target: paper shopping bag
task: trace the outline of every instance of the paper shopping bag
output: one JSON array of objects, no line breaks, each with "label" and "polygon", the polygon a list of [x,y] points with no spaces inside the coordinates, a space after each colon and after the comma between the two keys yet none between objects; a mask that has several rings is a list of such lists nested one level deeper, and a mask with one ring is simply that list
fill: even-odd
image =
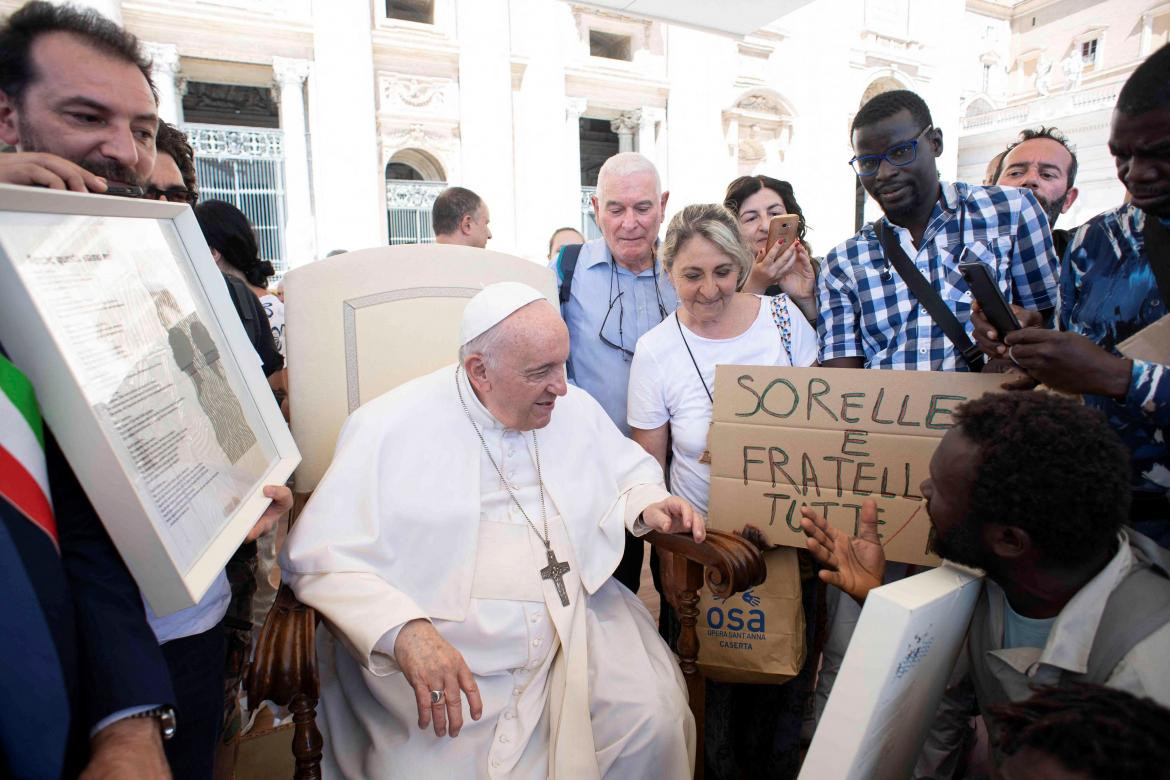
[{"label": "paper shopping bag", "polygon": [[724,600],[712,596],[705,585],[700,591],[698,628],[699,638],[699,665],[705,676],[716,681],[748,683],[783,683],[797,675],[805,662],[805,618],[801,596],[801,581],[797,549],[781,548],[764,552],[768,576],[762,584]]}]

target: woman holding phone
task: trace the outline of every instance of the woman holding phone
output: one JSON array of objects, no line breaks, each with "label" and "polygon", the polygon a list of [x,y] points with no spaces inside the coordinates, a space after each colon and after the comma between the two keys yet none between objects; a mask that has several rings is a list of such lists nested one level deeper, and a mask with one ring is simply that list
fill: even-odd
[{"label": "woman holding phone", "polygon": [[[704,458],[712,412],[716,364],[808,366],[817,361],[817,335],[784,293],[774,297],[740,292],[754,262],[755,249],[741,236],[735,216],[720,204],[688,205],[670,221],[661,250],[662,265],[679,297],[679,308],[638,340],[631,366],[627,414],[632,437],[666,469],[668,456],[671,491],[691,502],[698,511],[707,514],[710,479],[709,460]],[[812,663],[806,662],[807,671],[784,685],[708,683],[705,734],[708,777],[724,780],[745,777],[795,778],[800,762],[800,729]],[[764,552],[770,572],[774,564],[794,573],[798,551],[788,547]],[[661,554],[664,591],[673,599],[670,558]],[[766,540],[757,536],[756,542],[766,547]]]},{"label": "woman holding phone", "polygon": [[[740,231],[747,243],[755,249],[755,261],[748,279],[743,288],[744,292],[770,294],[787,293],[809,322],[815,322],[817,315],[815,295],[816,266],[804,237],[807,227],[802,211],[795,198],[791,183],[762,175],[740,177],[729,183],[723,203],[737,217]],[[770,227],[773,217],[786,215],[796,217],[795,240],[779,240],[769,246]]]}]

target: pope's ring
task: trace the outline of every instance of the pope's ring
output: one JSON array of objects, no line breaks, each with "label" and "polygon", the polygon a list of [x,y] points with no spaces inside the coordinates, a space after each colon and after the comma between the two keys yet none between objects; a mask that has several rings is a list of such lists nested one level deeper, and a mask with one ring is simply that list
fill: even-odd
[{"label": "pope's ring", "polygon": [[440,690],[430,690],[430,696],[432,705],[437,705],[442,703],[444,698],[444,691]]}]

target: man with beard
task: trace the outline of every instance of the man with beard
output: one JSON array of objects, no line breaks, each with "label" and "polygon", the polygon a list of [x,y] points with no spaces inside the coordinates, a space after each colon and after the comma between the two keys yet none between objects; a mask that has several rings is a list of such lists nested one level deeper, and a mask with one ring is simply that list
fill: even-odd
[{"label": "man with beard", "polygon": [[[140,593],[47,427],[42,428],[31,383],[0,351],[0,392],[28,414],[6,418],[0,429],[0,454],[11,452],[19,459],[0,467],[0,544],[5,600],[0,619],[13,643],[0,657],[5,717],[0,718],[0,775],[32,778],[74,776],[87,766],[87,777],[155,778],[169,776],[161,739],[174,733],[173,690],[165,661],[145,617]],[[147,66],[133,37],[96,13],[32,2],[11,15],[0,28],[0,140],[20,150],[0,156],[0,182],[104,193],[109,186],[139,186],[154,164],[157,115]],[[29,492],[11,491],[22,475],[40,475],[36,484],[52,498],[40,523],[28,503]],[[44,430],[43,452],[32,444]]]},{"label": "man with beard", "polygon": [[1057,257],[1062,257],[1069,240],[1069,231],[1055,228],[1057,219],[1070,208],[1077,198],[1078,191],[1074,184],[1078,167],[1077,158],[1066,137],[1055,127],[1042,127],[1036,130],[1026,129],[1021,132],[1018,140],[1008,147],[997,170],[995,184],[1002,186],[1020,187],[1031,190],[1047,216]]},{"label": "man with beard", "polygon": [[0,140],[18,149],[16,153],[0,155],[0,182],[100,193],[143,187],[154,164],[158,116],[154,88],[149,78],[149,62],[139,51],[135,39],[107,20],[77,11],[55,11],[46,3],[29,3],[9,19],[0,53]]},{"label": "man with beard", "polygon": [[971,296],[957,266],[962,261],[980,261],[990,266],[1006,300],[1043,312],[1055,307],[1056,267],[1048,225],[1034,196],[1028,190],[940,182],[935,160],[943,151],[943,138],[922,98],[910,91],[898,90],[875,95],[857,114],[852,125],[853,167],[867,192],[879,203],[885,215],[828,253],[818,284],[821,361],[825,366],[935,370],[977,370],[983,360],[966,335],[958,347],[943,328],[950,327],[927,311],[933,301],[919,300],[896,267],[898,253],[904,253],[907,265],[918,270],[936,301],[958,320],[956,337],[970,332]]},{"label": "man with beard", "polygon": [[[165,656],[146,618],[142,596],[46,425],[42,427],[33,386],[0,349],[0,390],[22,414],[5,416],[0,432],[0,571],[6,600],[0,622],[18,640],[0,651],[0,687],[6,716],[0,718],[0,777],[73,777],[86,767],[85,777],[161,778],[170,776],[162,740],[181,734],[169,747],[188,742],[198,731],[186,705],[174,692],[187,680],[172,681]],[[135,38],[96,12],[32,1],[0,24],[0,139],[19,151],[0,155],[0,182],[108,194],[140,194],[155,165],[158,118],[148,65]],[[261,534],[292,504],[288,488],[267,486],[264,494],[276,500],[251,532]],[[29,509],[32,478],[46,495],[38,513]],[[175,765],[176,775],[186,776],[201,765],[194,760]],[[204,744],[206,776],[210,776],[214,736]],[[43,430],[43,454],[35,445]]]},{"label": "man with beard", "polygon": [[[1045,393],[1000,393],[969,402],[956,409],[956,426],[945,435],[931,460],[928,479],[921,485],[932,526],[932,547],[941,557],[986,571],[985,588],[977,604],[965,644],[916,771],[916,777],[948,778],[957,775],[969,718],[981,711],[991,734],[996,734],[993,707],[1030,698],[1033,685],[1061,685],[1073,682],[1097,683],[1170,705],[1170,678],[1164,667],[1170,648],[1170,556],[1147,538],[1125,526],[1129,501],[1128,452],[1101,414],[1067,398]],[[873,502],[866,502],[857,538],[833,528],[808,507],[801,511],[809,550],[824,567],[820,577],[859,600],[880,583],[885,564]]]},{"label": "man with beard", "polygon": [[975,314],[977,337],[987,354],[1007,357],[1030,376],[1012,386],[1041,382],[1057,390],[1084,395],[1086,403],[1103,411],[1131,451],[1133,493],[1131,523],[1164,547],[1170,546],[1170,392],[1170,376],[1165,362],[1125,359],[1117,348],[1121,342],[1167,315],[1170,292],[1170,129],[1170,46],[1163,46],[1134,71],[1121,90],[1113,116],[1109,144],[1120,178],[1132,202],[1098,215],[1075,231],[1062,261],[1059,330],[1024,328],[998,340],[999,335],[981,315]]}]

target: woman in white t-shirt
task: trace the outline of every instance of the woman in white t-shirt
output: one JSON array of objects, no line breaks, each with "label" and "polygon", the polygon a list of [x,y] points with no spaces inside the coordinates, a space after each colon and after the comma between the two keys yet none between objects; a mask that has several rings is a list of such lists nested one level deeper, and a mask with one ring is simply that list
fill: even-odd
[{"label": "woman in white t-shirt", "polygon": [[[689,205],[671,220],[662,249],[663,264],[681,303],[676,311],[638,340],[631,366],[627,412],[632,437],[666,468],[668,447],[673,454],[670,469],[670,490],[707,514],[710,468],[700,460],[706,449],[716,364],[811,366],[817,361],[817,334],[786,294],[771,297],[739,292],[750,274],[754,254],[742,237],[735,216],[721,204]],[[799,726],[801,705],[808,686],[712,684],[708,685],[706,717],[708,763],[723,777],[786,776],[799,762]],[[797,556],[794,548],[768,554]],[[737,713],[752,722],[739,724]],[[664,556],[662,571],[671,570]]]},{"label": "woman in white t-shirt", "polygon": [[670,470],[671,490],[707,514],[710,466],[701,462],[711,419],[716,364],[810,366],[817,360],[817,334],[786,294],[770,297],[738,292],[749,272],[754,258],[740,235],[734,216],[721,205],[689,205],[670,222],[662,252],[663,264],[679,297],[680,308],[638,340],[630,371],[627,416],[633,438],[665,466],[668,445],[674,455]]}]

